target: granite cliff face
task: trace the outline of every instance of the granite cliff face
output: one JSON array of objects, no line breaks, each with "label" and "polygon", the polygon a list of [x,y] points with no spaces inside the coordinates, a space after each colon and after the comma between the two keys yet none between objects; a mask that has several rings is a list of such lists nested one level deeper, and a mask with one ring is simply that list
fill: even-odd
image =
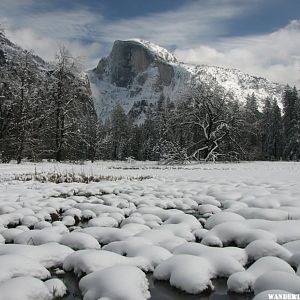
[{"label": "granite cliff face", "polygon": [[99,117],[106,119],[110,114],[115,105],[120,104],[124,109],[128,113],[138,122],[142,122],[147,107],[152,105],[160,99],[175,101],[179,101],[182,96],[186,91],[191,83],[195,81],[203,81],[208,82],[215,80],[228,91],[232,93],[233,97],[243,102],[248,94],[254,93],[260,102],[267,97],[275,98],[280,102],[283,86],[258,77],[248,75],[238,70],[204,65],[190,65],[178,62],[174,55],[169,52],[165,49],[146,41],[138,40],[130,40],[128,41],[115,41],[112,50],[108,57],[102,58],[96,68],[88,72],[88,75],[95,100],[95,106]]},{"label": "granite cliff face", "polygon": [[145,73],[150,66],[158,69],[158,85],[162,84],[166,86],[170,84],[175,72],[172,67],[160,57],[142,44],[136,41],[116,41],[108,58],[102,58],[94,71],[98,75],[98,79],[104,80],[107,74],[110,82],[118,87],[130,88],[136,78],[141,85],[147,80]]}]

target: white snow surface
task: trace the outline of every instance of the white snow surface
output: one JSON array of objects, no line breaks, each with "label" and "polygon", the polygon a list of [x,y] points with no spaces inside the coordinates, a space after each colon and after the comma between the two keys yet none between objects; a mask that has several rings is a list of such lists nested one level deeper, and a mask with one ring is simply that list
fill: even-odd
[{"label": "white snow surface", "polygon": [[51,300],[52,296],[50,292],[44,282],[38,279],[31,277],[17,277],[8,280],[0,284],[0,300]]},{"label": "white snow surface", "polygon": [[150,298],[150,294],[148,290],[148,282],[144,273],[136,267],[123,265],[121,266],[115,266],[94,272],[82,278],[79,284],[79,286],[84,296],[83,300],[95,300],[99,299],[112,300],[145,300]]},{"label": "white snow surface", "polygon": [[258,294],[264,291],[278,289],[283,290],[289,292],[293,294],[299,294],[300,292],[300,277],[290,273],[286,273],[281,271],[270,271],[272,272],[265,273],[258,277],[255,282],[254,285],[254,294]]},{"label": "white snow surface", "polygon": [[[149,299],[147,279],[143,276],[145,272],[153,272],[156,279],[168,281],[172,286],[192,294],[214,289],[212,279],[219,277],[228,277],[228,288],[239,293],[280,289],[292,293],[299,293],[299,276],[295,274],[294,267],[300,275],[300,201],[300,164],[284,162],[260,162],[201,164],[189,164],[181,166],[163,166],[148,162],[87,162],[80,165],[64,163],[25,163],[18,165],[13,163],[0,165],[0,299],[51,299],[64,292],[64,286],[58,280],[42,282],[49,277],[49,269],[58,267],[73,272],[79,277],[88,274],[82,280],[81,289],[86,299],[118,299],[127,288],[123,282],[127,271],[133,274],[127,285],[133,290],[128,299]],[[35,175],[45,177],[54,172],[75,174],[80,178],[81,174],[111,176],[112,180],[87,183],[63,183],[41,182],[34,179]],[[110,273],[112,283],[92,284],[98,280],[104,278]],[[282,273],[291,278],[287,284],[278,280]],[[10,289],[16,289],[11,296],[7,296]],[[263,274],[272,274],[271,280]]]},{"label": "white snow surface", "polygon": [[287,263],[279,258],[270,256],[266,256],[261,258],[254,263],[245,271],[241,272],[237,272],[233,274],[228,278],[227,284],[229,290],[239,293],[248,292],[252,292],[255,286],[253,286],[256,282],[257,278],[264,274],[267,276],[273,271],[280,271],[282,276],[287,276],[290,274],[294,275],[296,273],[291,266]]},{"label": "white snow surface", "polygon": [[67,294],[67,289],[64,283],[60,280],[56,278],[53,278],[46,281],[45,280],[45,284],[52,295],[52,297],[57,298],[62,297]]}]

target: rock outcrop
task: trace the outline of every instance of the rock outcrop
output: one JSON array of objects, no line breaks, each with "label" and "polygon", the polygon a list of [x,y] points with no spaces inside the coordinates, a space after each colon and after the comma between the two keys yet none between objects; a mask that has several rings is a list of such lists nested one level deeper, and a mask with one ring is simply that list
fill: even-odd
[{"label": "rock outcrop", "polygon": [[208,82],[214,80],[228,92],[232,93],[233,97],[244,102],[247,95],[254,93],[258,99],[262,101],[267,97],[271,97],[280,100],[283,86],[279,84],[271,82],[263,78],[248,75],[238,70],[204,65],[195,66],[178,62],[174,55],[169,52],[165,49],[146,41],[138,40],[130,40],[128,41],[115,41],[112,50],[108,57],[102,58],[96,68],[88,72],[92,90],[95,100],[95,107],[100,118],[105,119],[109,116],[114,106],[120,104],[124,109],[128,113],[134,118],[136,122],[142,122],[147,108],[162,99],[174,101],[179,101],[188,88],[191,82],[197,81],[203,81]]}]

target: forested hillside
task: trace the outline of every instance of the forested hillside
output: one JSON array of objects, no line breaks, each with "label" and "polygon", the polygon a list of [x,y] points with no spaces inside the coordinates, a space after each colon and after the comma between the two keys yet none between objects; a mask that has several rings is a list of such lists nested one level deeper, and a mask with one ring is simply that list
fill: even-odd
[{"label": "forested hillside", "polygon": [[93,143],[95,139],[96,119],[92,98],[87,79],[80,69],[78,63],[63,46],[58,52],[53,63],[47,63],[32,53],[18,47],[9,41],[4,35],[0,34],[0,118],[0,156],[2,161],[8,161],[14,159],[19,162],[24,158],[35,160],[46,158],[59,160],[68,159],[88,159],[93,157]]},{"label": "forested hillside", "polygon": [[[198,79],[190,82],[181,93],[176,93],[176,99],[161,97],[155,102],[147,102],[147,98],[133,104],[129,113],[111,96],[111,114],[103,118],[96,114],[95,103],[88,78],[80,67],[80,62],[70,54],[66,48],[61,47],[53,62],[49,63],[29,51],[22,49],[9,41],[4,34],[0,33],[0,158],[3,163],[14,159],[20,162],[24,159],[35,161],[43,159],[68,160],[93,160],[98,159],[123,160],[129,157],[139,160],[157,160],[167,163],[200,160],[210,161],[223,160],[298,160],[300,156],[300,102],[298,90],[287,85],[280,101],[270,95],[263,99],[258,99],[254,93],[248,95],[245,101],[240,101],[235,94],[227,90],[215,79],[200,81]],[[143,119],[137,118],[142,109],[144,115]]]}]

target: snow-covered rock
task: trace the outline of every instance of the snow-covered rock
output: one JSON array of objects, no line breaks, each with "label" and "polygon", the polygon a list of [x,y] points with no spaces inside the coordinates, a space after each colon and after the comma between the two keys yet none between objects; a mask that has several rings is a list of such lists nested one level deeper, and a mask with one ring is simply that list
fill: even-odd
[{"label": "snow-covered rock", "polygon": [[100,247],[101,247],[96,239],[92,236],[82,232],[72,232],[61,236],[59,242],[63,245],[67,246],[75,250],[92,249],[100,249]]},{"label": "snow-covered rock", "polygon": [[258,294],[264,291],[272,290],[277,289],[286,291],[293,294],[299,294],[300,292],[300,277],[293,274],[280,271],[270,271],[272,272],[265,273],[258,277],[255,282],[254,285],[254,294]]},{"label": "snow-covered rock", "polygon": [[90,227],[118,227],[118,220],[117,222],[114,218],[107,216],[102,216],[104,217],[99,217],[89,220],[88,225]]},{"label": "snow-covered rock", "polygon": [[53,278],[46,281],[45,280],[45,284],[48,289],[52,295],[53,298],[60,298],[66,295],[67,293],[67,289],[64,283],[60,280],[56,278]]},{"label": "snow-covered rock", "polygon": [[232,243],[238,246],[242,247],[246,246],[253,241],[258,240],[271,240],[276,241],[276,236],[270,232],[262,229],[253,229],[247,224],[243,222],[226,222],[217,225],[207,232],[207,233],[202,240],[201,243],[206,244],[204,245],[219,246],[228,245]]},{"label": "snow-covered rock", "polygon": [[268,275],[273,271],[281,271],[282,276],[294,275],[296,273],[293,269],[289,264],[282,260],[276,257],[269,256],[267,257],[263,257],[259,259],[253,264],[245,271],[241,272],[237,272],[233,274],[228,278],[227,285],[229,290],[239,293],[252,292],[254,287],[253,286],[257,279],[259,277],[264,274]]},{"label": "snow-covered rock", "polygon": [[212,266],[206,258],[189,255],[175,255],[158,265],[155,270],[153,274],[155,279],[169,281],[172,286],[182,290],[188,293],[195,294],[201,293],[206,290],[213,290],[213,286],[211,280],[215,276],[214,271]]},{"label": "snow-covered rock", "polygon": [[72,253],[74,253],[72,249],[66,246],[55,243],[48,243],[39,246],[18,244],[10,244],[0,245],[0,255],[13,254],[21,255],[38,262],[47,268],[57,267],[62,265],[66,257]]},{"label": "snow-covered rock", "polygon": [[102,250],[82,250],[74,252],[70,255],[64,260],[63,267],[65,271],[69,271],[73,270],[76,275],[80,276],[83,274],[88,274],[95,271],[99,270],[116,265],[123,265],[121,264],[137,266],[142,269],[147,271],[151,269],[148,260],[142,257],[126,257],[113,252],[106,251]]},{"label": "snow-covered rock", "polygon": [[88,234],[94,237],[100,244],[104,244],[105,245],[112,242],[117,241],[123,240],[135,234],[133,233],[132,233],[127,230],[121,228],[99,227],[89,227],[82,229],[81,233],[82,232]]},{"label": "snow-covered rock", "polygon": [[125,41],[115,41],[112,50],[108,57],[101,59],[97,67],[87,73],[91,84],[91,88],[95,99],[95,106],[99,116],[103,118],[108,118],[115,104],[119,104],[137,120],[143,120],[144,114],[149,106],[162,98],[169,99],[177,101],[193,81],[202,81],[207,82],[216,81],[218,85],[222,86],[227,92],[232,93],[234,98],[240,101],[245,101],[247,95],[254,93],[258,99],[260,107],[263,105],[263,100],[267,97],[274,98],[280,101],[283,86],[258,77],[248,75],[238,70],[213,66],[202,65],[196,66],[177,62],[177,60],[172,53],[161,47],[146,41],[136,39]]},{"label": "snow-covered rock", "polygon": [[9,254],[5,255],[0,255],[0,267],[1,265],[0,274],[0,282],[4,281],[11,278],[25,276],[30,276],[35,277],[41,279],[46,279],[50,277],[50,272],[43,266],[34,260],[21,255]]},{"label": "snow-covered rock", "polygon": [[256,260],[262,257],[267,256],[273,256],[278,257],[286,261],[288,261],[292,254],[292,253],[282,246],[271,240],[256,240],[247,245],[245,249],[250,261],[252,260]]},{"label": "snow-covered rock", "polygon": [[103,250],[111,251],[129,257],[142,257],[148,260],[150,268],[149,271],[153,271],[156,266],[163,261],[171,257],[172,255],[167,249],[154,245],[149,244],[146,240],[142,238],[134,237],[135,238],[130,238],[124,241],[113,242],[103,247]]},{"label": "snow-covered rock", "polygon": [[120,265],[106,268],[87,275],[80,280],[79,286],[84,296],[83,300],[96,300],[100,299],[111,300],[145,300],[150,298],[150,293],[148,289],[149,285],[145,274],[139,269],[133,266],[118,266]]},{"label": "snow-covered rock", "polygon": [[16,277],[18,278],[13,278],[6,281],[0,284],[0,300],[52,300],[52,296],[47,287],[41,280],[31,277]]},{"label": "snow-covered rock", "polygon": [[[241,265],[245,265],[248,261],[248,257],[244,249],[243,249],[236,247],[226,247],[222,248],[216,247],[210,247],[202,244],[196,243],[185,243],[185,244],[178,246],[173,252],[174,256],[176,254],[186,254],[198,256],[204,256],[204,257],[212,255],[218,256],[226,262],[227,261],[232,261],[232,259],[239,262]],[[235,262],[232,263],[235,264]]]},{"label": "snow-covered rock", "polygon": [[205,224],[205,228],[210,229],[219,224],[227,222],[239,221],[243,221],[244,219],[245,218],[236,213],[232,212],[223,211],[216,214],[215,214],[208,218]]}]

